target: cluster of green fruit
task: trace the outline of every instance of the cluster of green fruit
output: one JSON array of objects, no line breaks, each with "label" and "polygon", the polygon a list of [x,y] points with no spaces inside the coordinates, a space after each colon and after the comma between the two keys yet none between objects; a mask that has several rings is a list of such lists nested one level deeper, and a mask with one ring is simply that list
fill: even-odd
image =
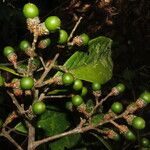
[{"label": "cluster of green fruit", "polygon": [[[65,44],[67,42],[68,38],[68,33],[64,30],[60,29],[61,27],[61,21],[59,17],[57,16],[49,16],[44,22],[44,24],[47,30],[52,33],[58,31],[59,29],[59,33],[58,44]],[[28,18],[33,19],[39,16],[39,10],[36,5],[35,5],[31,3],[28,3],[24,5],[23,12],[24,16],[28,19]],[[80,39],[81,38],[83,44],[81,45],[87,45],[89,40],[89,38],[87,34],[84,33],[80,35]],[[49,38],[48,38],[43,41],[44,42],[46,42],[48,46],[49,45],[51,41]]]},{"label": "cluster of green fruit", "polygon": [[[75,79],[71,73],[64,73],[62,77],[62,81],[63,85],[70,86],[68,85],[72,85],[73,90],[77,91],[81,91],[80,94],[81,95],[73,95],[72,98],[72,104],[75,106],[80,106],[83,102],[84,104],[83,97],[84,96],[86,95],[88,91],[86,87],[82,85],[84,84],[83,83],[82,80],[78,79]],[[97,83],[92,83],[92,87],[93,91],[99,91],[101,89],[101,85],[100,84],[96,82]]]}]

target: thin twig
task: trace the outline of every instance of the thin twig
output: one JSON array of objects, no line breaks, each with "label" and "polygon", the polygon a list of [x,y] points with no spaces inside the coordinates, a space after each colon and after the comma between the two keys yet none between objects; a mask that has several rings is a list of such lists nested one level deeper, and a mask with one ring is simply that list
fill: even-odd
[{"label": "thin twig", "polygon": [[24,112],[23,106],[22,108],[21,106],[18,102],[14,95],[15,94],[10,93],[12,92],[7,91],[7,92],[11,98],[14,104],[17,108],[20,114],[24,114],[25,110]]},{"label": "thin twig", "polygon": [[76,23],[74,27],[69,36],[68,41],[69,42],[71,38],[72,38],[74,33],[79,25],[83,17],[82,18],[82,15]]},{"label": "thin twig", "polygon": [[1,135],[8,139],[13,145],[17,147],[18,150],[23,150],[23,148],[11,137],[8,133],[8,132],[3,129]]},{"label": "thin twig", "polygon": [[66,98],[70,98],[72,96],[70,95],[51,95],[49,96],[44,96],[44,99],[48,99],[49,97],[49,99],[54,98],[59,98],[57,99]]},{"label": "thin twig", "polygon": [[109,97],[113,95],[113,93],[111,92],[104,98],[100,100],[102,101],[98,102],[96,100],[96,105],[95,106],[91,112],[91,115],[94,113],[99,106],[102,106],[103,102],[107,100]]},{"label": "thin twig", "polygon": [[53,67],[59,55],[58,53],[57,53],[54,58],[49,65],[49,62],[48,65],[47,64],[44,72],[38,81],[37,80],[36,86],[39,87],[40,87],[45,78],[49,72]]}]

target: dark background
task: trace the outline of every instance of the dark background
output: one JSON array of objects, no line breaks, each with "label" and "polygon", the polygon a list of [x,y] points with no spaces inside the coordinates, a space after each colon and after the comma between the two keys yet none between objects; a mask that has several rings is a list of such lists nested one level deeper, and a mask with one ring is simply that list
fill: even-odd
[{"label": "dark background", "polygon": [[[83,19],[75,33],[76,36],[84,32],[88,34],[92,38],[99,36],[105,36],[109,37],[113,39],[112,52],[112,56],[114,64],[114,74],[112,80],[107,83],[104,87],[104,89],[107,88],[117,82],[122,82],[126,84],[127,88],[126,98],[123,101],[123,103],[128,104],[131,100],[135,100],[142,91],[146,90],[150,90],[150,47],[149,43],[150,35],[150,0],[114,0],[111,4],[107,5],[103,3],[103,0],[47,0],[36,0],[32,1],[18,0],[5,0],[3,3],[2,0],[0,2],[0,57],[1,63],[8,64],[2,53],[3,49],[6,45],[10,45],[18,49],[19,42],[23,39],[32,39],[32,37],[27,30],[24,16],[22,14],[22,9],[25,3],[32,2],[38,6],[40,11],[40,18],[43,22],[49,15],[58,15],[62,20],[62,28],[66,30],[69,34],[73,28],[79,16],[83,16]],[[147,118],[150,114],[149,108],[147,108],[143,111],[137,112],[143,115]],[[0,145],[7,144],[6,140],[1,140]],[[149,119],[146,125],[150,125]],[[85,6],[89,6],[88,10]],[[148,132],[147,128],[144,132]]]}]

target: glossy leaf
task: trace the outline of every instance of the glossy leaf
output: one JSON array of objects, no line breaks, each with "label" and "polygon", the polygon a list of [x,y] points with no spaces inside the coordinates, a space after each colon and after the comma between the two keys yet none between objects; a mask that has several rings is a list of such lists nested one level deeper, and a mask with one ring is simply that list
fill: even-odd
[{"label": "glossy leaf", "polygon": [[69,120],[68,122],[66,113],[62,112],[58,112],[60,111],[58,109],[54,107],[55,108],[47,108],[47,110],[44,114],[43,113],[40,117],[37,124],[38,126],[38,127],[42,128],[45,132],[46,135],[51,136],[62,132],[67,129],[70,125]]},{"label": "glossy leaf", "polygon": [[15,130],[20,132],[24,134],[27,134],[28,133],[27,129],[24,124],[23,125],[20,121],[15,127]]},{"label": "glossy leaf", "polygon": [[[110,80],[112,76],[112,68],[113,68],[111,56],[111,48],[112,40],[108,38],[104,37],[101,36],[94,39],[89,42],[89,46],[88,53],[79,51],[75,52],[65,63],[64,65],[69,71],[71,73],[75,76],[74,77],[79,79],[91,82],[97,82],[101,84],[103,84]],[[56,75],[61,75],[60,73]]]},{"label": "glossy leaf", "polygon": [[14,72],[16,71],[12,69],[3,65],[0,65],[0,70],[3,70],[18,76],[21,76],[16,72]]}]

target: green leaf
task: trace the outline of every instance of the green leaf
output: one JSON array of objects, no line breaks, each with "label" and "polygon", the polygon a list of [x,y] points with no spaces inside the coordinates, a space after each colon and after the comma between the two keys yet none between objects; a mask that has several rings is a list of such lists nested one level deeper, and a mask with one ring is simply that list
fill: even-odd
[{"label": "green leaf", "polygon": [[94,107],[94,103],[92,99],[89,99],[86,103],[86,111],[90,113],[93,109]]},{"label": "green leaf", "polygon": [[[50,106],[45,113],[41,115],[38,121],[37,125],[45,131],[46,136],[52,136],[63,132],[70,127],[70,123],[67,119],[67,114],[63,112],[59,112],[61,111],[57,108],[55,107]],[[52,142],[51,141],[49,147],[50,145],[51,150],[64,150],[66,148],[70,148],[77,144],[79,139],[80,139],[80,134],[76,134],[76,135],[65,136],[65,137],[59,139]]]},{"label": "green leaf", "polygon": [[97,138],[97,139],[101,141],[108,150],[112,150],[112,149],[108,142],[106,142],[103,138],[98,135],[94,133],[89,133],[91,134]]},{"label": "green leaf", "polygon": [[71,148],[77,144],[79,142],[80,138],[80,134],[75,134],[77,135],[72,135],[64,137],[60,139],[59,139],[56,141],[50,144],[50,146],[51,150],[64,150],[66,148]]},{"label": "green leaf", "polygon": [[58,109],[54,107],[55,108],[47,108],[47,110],[44,114],[43,113],[40,117],[37,123],[37,126],[41,128],[46,132],[44,133],[48,136],[51,136],[56,134],[61,133],[69,127],[70,125],[69,121],[67,119],[67,114],[63,112],[60,112],[59,109]]},{"label": "green leaf", "polygon": [[24,134],[27,134],[28,133],[27,129],[23,123],[21,122],[20,122],[15,126],[15,130],[20,132]]},{"label": "green leaf", "polygon": [[52,91],[50,91],[46,94],[48,95],[57,94],[59,93],[63,93],[67,91],[67,89],[56,89]]},{"label": "green leaf", "polygon": [[20,76],[17,72],[14,72],[16,71],[12,69],[2,65],[0,65],[0,69],[6,71],[15,75]]},{"label": "green leaf", "polygon": [[91,121],[93,125],[97,125],[101,122],[99,121],[102,121],[104,116],[103,114],[96,114],[98,115],[94,115],[91,120]]},{"label": "green leaf", "polygon": [[[64,65],[74,76],[76,78],[87,81],[92,82],[98,82],[101,84],[103,84],[110,80],[112,76],[112,70],[113,66],[111,56],[111,48],[112,40],[106,37],[101,36],[94,39],[89,42],[89,46],[88,53],[79,51],[75,52],[65,63]],[[61,75],[61,73],[60,72],[55,75]]]}]

